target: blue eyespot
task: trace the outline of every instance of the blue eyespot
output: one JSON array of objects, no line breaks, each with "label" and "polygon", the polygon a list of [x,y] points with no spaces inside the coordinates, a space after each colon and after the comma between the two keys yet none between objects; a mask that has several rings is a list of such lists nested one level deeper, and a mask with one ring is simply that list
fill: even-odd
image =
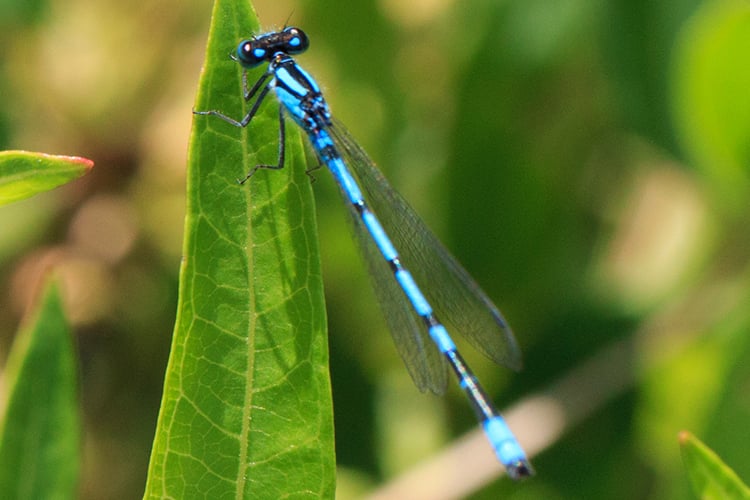
[{"label": "blue eyespot", "polygon": [[287,53],[292,54],[298,54],[304,52],[309,46],[309,40],[306,34],[298,28],[290,27],[284,30],[283,32],[289,36],[285,41],[284,48]]},{"label": "blue eyespot", "polygon": [[256,44],[254,40],[244,40],[238,45],[237,52],[237,58],[244,67],[251,68],[257,66],[266,60],[268,53],[267,49]]}]

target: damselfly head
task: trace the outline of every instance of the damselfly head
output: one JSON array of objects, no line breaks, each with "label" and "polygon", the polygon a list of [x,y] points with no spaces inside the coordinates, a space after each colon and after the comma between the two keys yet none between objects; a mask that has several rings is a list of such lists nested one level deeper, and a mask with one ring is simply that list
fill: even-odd
[{"label": "damselfly head", "polygon": [[237,58],[243,66],[250,68],[255,67],[264,62],[270,62],[278,53],[293,55],[304,52],[309,46],[309,40],[307,36],[301,29],[294,27],[286,27],[282,31],[263,34],[250,39],[244,40],[238,45],[237,52]]}]

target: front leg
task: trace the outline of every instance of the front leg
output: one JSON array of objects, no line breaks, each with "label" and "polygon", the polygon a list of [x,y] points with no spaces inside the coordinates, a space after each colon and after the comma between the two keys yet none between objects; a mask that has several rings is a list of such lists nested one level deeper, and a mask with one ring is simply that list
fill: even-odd
[{"label": "front leg", "polygon": [[[251,100],[258,94],[256,98],[247,114],[241,120],[237,120],[217,110],[199,111],[192,110],[194,114],[199,115],[215,116],[232,125],[237,127],[244,128],[250,123],[257,113],[261,104],[272,87],[272,83],[267,83],[268,78],[272,76],[272,72],[269,70],[260,78],[256,82],[252,88],[248,89],[247,80],[247,72],[243,72],[242,78],[243,86],[243,98],[247,101]],[[283,168],[285,159],[285,123],[283,113],[283,106],[279,103],[279,151],[277,163],[272,165],[266,164],[261,164],[257,165],[250,170],[244,178],[238,179],[238,183],[243,184],[259,169],[279,169]]]},{"label": "front leg", "polygon": [[[192,110],[195,115],[206,115],[215,116],[234,126],[244,128],[248,125],[257,112],[261,104],[272,87],[267,83],[261,90],[248,113],[239,121],[232,118],[217,110],[199,111]],[[264,82],[267,77],[264,77],[259,80],[253,88],[255,89],[253,93],[257,92],[258,83]],[[244,98],[247,100],[251,99],[253,96],[252,94]]]}]

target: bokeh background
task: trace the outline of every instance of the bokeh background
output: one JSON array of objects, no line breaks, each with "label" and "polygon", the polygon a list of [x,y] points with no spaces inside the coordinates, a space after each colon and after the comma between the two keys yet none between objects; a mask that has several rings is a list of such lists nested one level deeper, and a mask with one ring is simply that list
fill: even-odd
[{"label": "bokeh background", "polygon": [[[522,439],[544,436],[534,460],[539,476],[519,486],[503,479],[477,491],[473,498],[690,498],[688,480],[680,461],[677,433],[688,429],[717,451],[744,479],[750,479],[750,292],[748,196],[750,159],[750,4],[744,1],[426,0],[329,1],[257,0],[256,10],[268,29],[295,23],[311,36],[311,50],[298,59],[321,83],[332,107],[392,181],[494,299],[514,326],[525,357],[525,369],[516,375],[467,350],[467,357],[501,407],[522,400],[546,401],[522,419],[536,424],[517,428]],[[137,4],[111,0],[0,0],[0,148],[85,156],[97,162],[93,172],[68,186],[0,209],[0,363],[45,269],[56,268],[64,277],[66,299],[79,350],[82,409],[85,429],[81,499],[137,498],[142,495],[176,307],[184,208],[185,160],[193,100],[203,56],[212,2],[160,0]],[[328,307],[341,499],[356,497],[428,458],[475,424],[470,410],[455,386],[444,399],[417,393],[393,347],[346,226],[346,216],[331,179],[321,173],[315,185]]]}]

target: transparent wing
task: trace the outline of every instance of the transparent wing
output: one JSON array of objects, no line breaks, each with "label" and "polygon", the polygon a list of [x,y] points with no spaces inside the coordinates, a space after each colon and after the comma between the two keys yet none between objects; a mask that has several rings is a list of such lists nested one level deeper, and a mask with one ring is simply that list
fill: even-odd
[{"label": "transparent wing", "polygon": [[414,311],[409,301],[395,279],[392,271],[364,226],[358,214],[344,195],[346,204],[349,208],[355,236],[368,267],[374,290],[398,352],[402,358],[416,386],[423,392],[428,389],[436,394],[444,394],[447,383],[447,365],[440,352],[429,337],[421,319]]},{"label": "transparent wing", "polygon": [[[362,149],[357,144],[341,124],[335,123],[330,131],[342,155],[358,181],[368,203],[391,238],[405,266],[412,274],[440,320],[444,323],[450,332],[459,332],[478,350],[494,361],[515,370],[521,368],[521,353],[510,328],[500,312],[476,283],[426,226],[402,196],[395,191]],[[419,388],[427,387],[439,394],[445,387],[445,368],[441,355],[427,335],[422,323],[409,306],[390,271],[355,214],[355,230],[359,240],[365,246],[364,253],[374,280],[376,292],[399,350]]]}]

